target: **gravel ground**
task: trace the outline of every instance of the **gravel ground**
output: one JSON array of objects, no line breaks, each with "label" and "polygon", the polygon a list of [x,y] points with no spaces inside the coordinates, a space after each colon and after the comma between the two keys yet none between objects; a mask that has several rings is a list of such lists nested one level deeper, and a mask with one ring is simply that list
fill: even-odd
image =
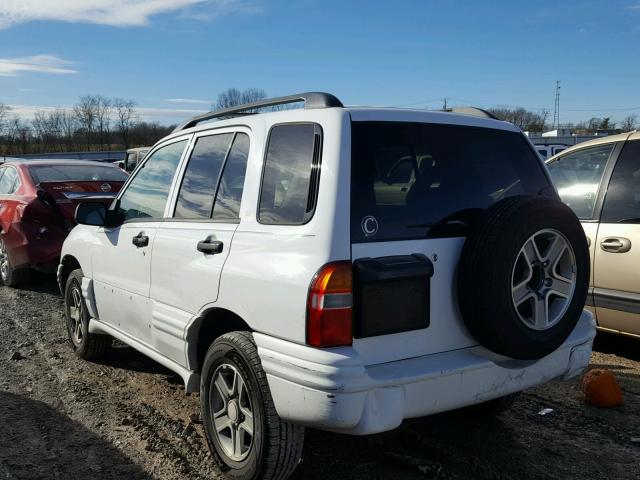
[{"label": "gravel ground", "polygon": [[[53,280],[47,278],[28,288],[16,290],[0,286],[0,479],[193,479],[216,478],[205,443],[202,427],[198,422],[199,396],[185,396],[180,378],[127,346],[119,345],[98,364],[77,360],[68,346],[62,320],[62,303]],[[551,384],[527,391],[508,412],[495,419],[473,420],[459,414],[448,414],[408,421],[391,433],[369,437],[354,437],[307,430],[303,460],[296,473],[295,479],[396,479],[452,478],[459,479],[636,479],[640,477],[640,342],[617,337],[599,335],[591,366],[612,368],[621,384],[626,400],[621,408],[603,410],[584,405],[578,381]],[[545,407],[554,411],[544,417],[537,413]]]}]

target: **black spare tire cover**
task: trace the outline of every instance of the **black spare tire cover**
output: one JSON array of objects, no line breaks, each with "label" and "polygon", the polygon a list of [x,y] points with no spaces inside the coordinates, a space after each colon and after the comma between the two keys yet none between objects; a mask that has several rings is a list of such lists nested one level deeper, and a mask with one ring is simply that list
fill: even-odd
[{"label": "black spare tire cover", "polygon": [[501,200],[490,207],[469,233],[460,258],[457,283],[460,309],[466,326],[479,343],[496,353],[518,359],[538,359],[554,351],[563,343],[575,327],[585,304],[590,272],[589,252],[585,234],[575,214],[565,205],[555,198],[518,196]]}]

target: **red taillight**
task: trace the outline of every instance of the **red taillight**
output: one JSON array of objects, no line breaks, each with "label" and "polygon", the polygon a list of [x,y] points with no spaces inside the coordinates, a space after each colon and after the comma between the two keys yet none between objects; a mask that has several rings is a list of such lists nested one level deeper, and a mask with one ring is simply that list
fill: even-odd
[{"label": "red taillight", "polygon": [[321,268],[314,278],[309,291],[307,311],[307,344],[312,346],[321,347],[352,345],[352,305],[353,301],[352,288],[352,265],[350,261],[343,261],[328,264]]}]

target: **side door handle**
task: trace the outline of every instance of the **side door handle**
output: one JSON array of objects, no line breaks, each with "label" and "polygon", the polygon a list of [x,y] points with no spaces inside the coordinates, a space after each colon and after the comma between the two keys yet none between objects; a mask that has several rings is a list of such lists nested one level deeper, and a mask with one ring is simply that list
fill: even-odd
[{"label": "side door handle", "polygon": [[197,246],[197,250],[205,254],[210,254],[210,255],[222,253],[223,249],[223,242],[215,239],[212,235],[203,240],[198,242]]},{"label": "side door handle", "polygon": [[132,242],[137,248],[140,248],[145,247],[149,245],[149,237],[144,234],[144,232],[140,232],[139,234],[133,237]]},{"label": "side door handle", "polygon": [[631,248],[631,242],[628,238],[620,237],[609,237],[602,240],[600,246],[602,250],[607,252],[614,253],[623,253],[628,252]]}]

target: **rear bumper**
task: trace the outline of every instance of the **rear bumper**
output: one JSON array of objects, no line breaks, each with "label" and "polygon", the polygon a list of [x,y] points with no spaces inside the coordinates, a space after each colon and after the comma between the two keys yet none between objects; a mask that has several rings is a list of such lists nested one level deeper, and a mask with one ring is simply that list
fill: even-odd
[{"label": "rear bumper", "polygon": [[497,355],[480,346],[372,366],[364,366],[352,348],[340,348],[325,350],[316,349],[256,333],[254,337],[278,413],[285,420],[317,428],[351,434],[370,434],[395,429],[405,418],[420,417],[472,405],[516,392],[557,379],[565,380],[579,375],[588,365],[596,329],[592,315],[585,310],[571,335],[559,349],[544,358],[534,361],[520,361]]}]

